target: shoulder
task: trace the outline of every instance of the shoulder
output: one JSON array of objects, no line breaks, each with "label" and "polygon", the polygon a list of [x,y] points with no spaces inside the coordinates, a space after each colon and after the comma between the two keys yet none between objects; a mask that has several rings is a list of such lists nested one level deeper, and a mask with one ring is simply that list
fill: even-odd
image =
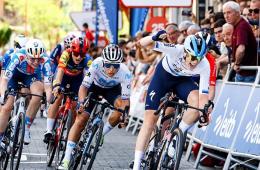
[{"label": "shoulder", "polygon": [[93,61],[91,65],[91,67],[95,68],[93,69],[98,69],[102,67],[103,63],[103,58],[101,57],[99,57],[94,60]]},{"label": "shoulder", "polygon": [[121,74],[123,74],[122,78],[127,80],[131,80],[132,78],[132,74],[128,68],[124,63],[121,63],[120,66],[120,70],[119,70]]}]

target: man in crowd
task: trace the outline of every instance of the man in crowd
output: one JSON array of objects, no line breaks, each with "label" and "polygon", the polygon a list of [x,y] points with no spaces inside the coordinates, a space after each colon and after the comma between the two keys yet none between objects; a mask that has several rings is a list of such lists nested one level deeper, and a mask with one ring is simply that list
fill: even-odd
[{"label": "man in crowd", "polygon": [[240,9],[239,4],[233,1],[228,1],[223,5],[223,9],[224,15],[226,22],[234,26],[234,30],[232,38],[232,59],[234,63],[234,67],[233,68],[236,72],[235,81],[240,82],[252,82],[255,80],[255,76],[256,72],[255,71],[243,70],[240,69],[240,66],[256,66],[257,64],[257,46],[255,37],[251,28],[248,22],[243,19],[240,15]]}]

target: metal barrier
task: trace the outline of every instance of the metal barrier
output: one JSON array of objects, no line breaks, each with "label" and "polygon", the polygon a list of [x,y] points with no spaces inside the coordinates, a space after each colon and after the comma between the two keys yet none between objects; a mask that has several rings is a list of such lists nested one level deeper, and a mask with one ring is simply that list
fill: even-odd
[{"label": "metal barrier", "polygon": [[[260,67],[241,67],[241,69],[245,69],[250,70],[254,69],[259,71],[258,72],[254,83],[227,82],[230,72],[230,70],[225,78],[224,83],[221,90],[221,93],[218,99],[214,110],[212,114],[212,119],[213,121],[207,128],[204,138],[201,143],[202,144],[197,158],[195,164],[195,168],[198,168],[199,163],[201,159],[202,155],[208,155],[215,158],[225,161],[224,169],[228,169],[231,162],[236,162],[238,164],[242,164],[248,167],[253,169],[257,169],[257,167],[250,164],[242,161],[233,157],[234,156],[256,159],[260,160],[260,158],[257,154],[259,155],[260,149],[258,149],[260,145],[260,122],[258,117],[253,122],[250,116],[246,115],[254,115],[255,112],[250,114],[247,112],[250,111],[260,109],[260,98],[255,93],[260,90],[257,88],[259,87]],[[205,148],[209,148],[220,151],[228,153],[227,158],[221,157],[217,155],[204,150]],[[241,147],[241,144],[247,145],[245,147]],[[252,142],[248,142],[250,137]],[[246,128],[242,126],[246,124]],[[254,128],[258,128],[259,127],[258,131]],[[186,158],[188,157],[186,154]]]}]

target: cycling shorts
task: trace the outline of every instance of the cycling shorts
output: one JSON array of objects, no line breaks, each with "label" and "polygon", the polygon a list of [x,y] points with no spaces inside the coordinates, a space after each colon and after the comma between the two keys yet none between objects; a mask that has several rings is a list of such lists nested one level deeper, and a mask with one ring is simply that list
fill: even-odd
[{"label": "cycling shorts", "polygon": [[160,102],[160,99],[165,96],[166,93],[172,90],[176,92],[176,94],[179,98],[185,102],[187,102],[187,99],[190,92],[194,90],[198,90],[199,88],[191,78],[192,77],[182,76],[174,76],[169,73],[164,69],[162,65],[162,61],[160,61],[157,66],[153,77],[148,88],[148,90],[146,98],[145,110],[157,110],[159,106]]},{"label": "cycling shorts", "polygon": [[[112,105],[114,105],[115,100],[119,97],[121,96],[121,86],[120,84],[111,88],[102,88],[98,86],[93,83],[91,83],[93,84],[89,87],[88,92],[93,92],[91,98],[97,99],[98,96],[103,96],[103,98],[107,100],[107,102],[111,104]],[[88,113],[91,113],[95,105],[95,103],[91,101],[90,101],[89,105],[86,109],[87,114]]]},{"label": "cycling shorts", "polygon": [[[33,82],[37,81],[41,81],[42,80],[41,76],[38,75],[40,74],[35,74],[29,75],[22,73],[16,69],[15,68],[12,78],[9,80],[8,85],[8,89],[12,91],[17,91],[18,89],[18,82],[20,82],[27,88],[29,88]],[[12,95],[14,95],[13,93]]]},{"label": "cycling shorts", "polygon": [[71,76],[64,74],[63,77],[61,84],[61,86],[59,87],[66,89],[67,89],[71,92],[75,93],[77,95],[81,84],[83,80],[83,74],[80,74],[76,76]]}]

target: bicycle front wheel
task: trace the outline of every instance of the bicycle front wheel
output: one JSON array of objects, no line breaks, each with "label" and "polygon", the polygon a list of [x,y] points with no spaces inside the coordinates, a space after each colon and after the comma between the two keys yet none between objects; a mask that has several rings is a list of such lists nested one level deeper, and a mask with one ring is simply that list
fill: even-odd
[{"label": "bicycle front wheel", "polygon": [[[25,127],[25,114],[21,113],[19,113],[19,116],[17,120],[16,121],[14,132],[12,140],[13,143],[11,147],[11,156],[10,169],[13,170],[13,169],[18,170],[20,162],[22,152],[23,148],[24,141]],[[16,161],[15,163],[15,159],[16,157]]]},{"label": "bicycle front wheel", "polygon": [[83,166],[87,165],[87,170],[91,170],[93,164],[97,153],[99,149],[100,141],[101,141],[104,124],[103,121],[100,121],[100,123],[92,127],[92,131],[91,135],[88,140],[88,144],[85,146],[88,148],[85,148],[82,156],[80,161],[79,168],[81,170],[86,168],[83,168]]},{"label": "bicycle front wheel", "polygon": [[176,128],[172,133],[170,140],[166,140],[164,144],[162,146],[161,152],[159,160],[158,169],[161,170],[177,170],[179,169],[180,161],[182,156],[184,143],[184,136],[182,131],[178,128]]}]

